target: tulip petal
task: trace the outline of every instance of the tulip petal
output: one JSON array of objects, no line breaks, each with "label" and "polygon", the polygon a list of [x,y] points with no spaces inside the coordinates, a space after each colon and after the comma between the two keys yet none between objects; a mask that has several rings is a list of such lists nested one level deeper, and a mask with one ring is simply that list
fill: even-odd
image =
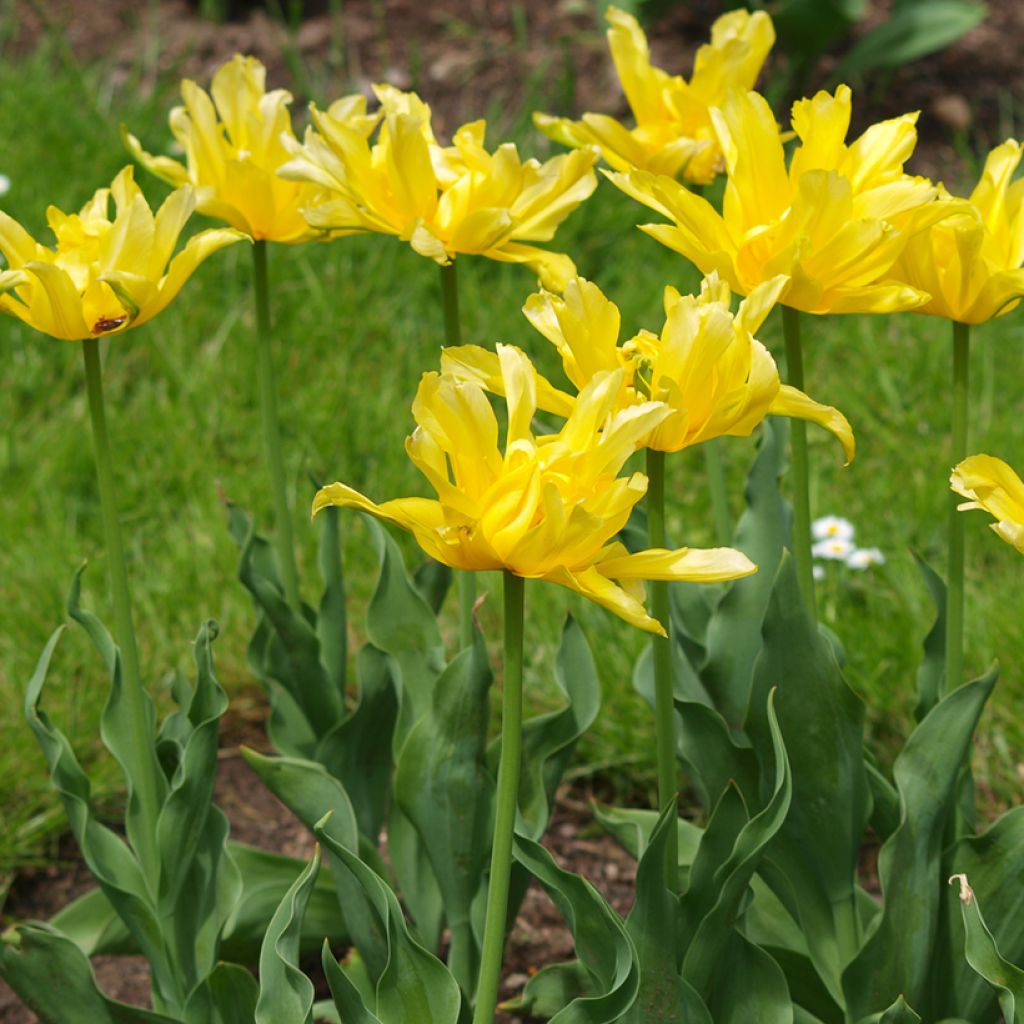
[{"label": "tulip petal", "polygon": [[189,175],[186,167],[177,161],[165,156],[153,156],[143,149],[139,140],[122,125],[120,129],[122,142],[133,158],[157,177],[175,187],[179,187],[189,182]]},{"label": "tulip petal", "polygon": [[649,616],[640,601],[592,566],[579,570],[572,570],[562,565],[544,574],[541,578],[575,591],[612,612],[631,624],[645,631],[664,636],[666,632],[657,620]]},{"label": "tulip petal", "polygon": [[992,526],[1002,537],[1024,554],[1024,483],[1013,469],[1003,460],[984,454],[970,456],[961,462],[953,469],[950,479],[951,489],[971,500],[958,506],[962,510],[980,508],[992,514],[1000,522]]},{"label": "tulip petal", "polygon": [[608,557],[597,562],[595,568],[603,575],[616,579],[636,579],[705,582],[721,582],[744,577],[755,573],[758,567],[742,552],[731,548],[697,549],[682,548],[677,550],[651,549],[631,554]]},{"label": "tulip petal", "polygon": [[28,305],[31,318],[29,322],[37,329],[53,337],[65,340],[80,340],[90,337],[92,332],[83,317],[81,296],[70,277],[65,271],[51,263],[31,261],[23,268],[35,277]]},{"label": "tulip petal", "polygon": [[573,277],[577,275],[575,264],[568,255],[549,251],[535,246],[509,242],[482,254],[496,261],[528,265],[536,273],[543,287],[552,291],[561,292]]},{"label": "tulip petal", "polygon": [[854,435],[846,417],[836,408],[818,403],[803,392],[789,385],[782,384],[768,411],[770,414],[786,416],[814,422],[828,430],[841,442],[846,458],[846,466],[854,459],[856,447]]}]

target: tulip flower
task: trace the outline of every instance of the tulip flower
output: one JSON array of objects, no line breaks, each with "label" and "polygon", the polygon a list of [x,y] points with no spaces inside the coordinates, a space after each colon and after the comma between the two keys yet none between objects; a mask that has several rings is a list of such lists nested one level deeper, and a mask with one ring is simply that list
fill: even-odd
[{"label": "tulip flower", "polygon": [[[164,309],[202,262],[214,252],[245,237],[233,229],[211,229],[193,236],[179,254],[172,256],[180,234],[195,205],[194,191],[187,187],[174,191],[154,215],[134,179],[132,167],[125,167],[108,188],[99,189],[77,214],[67,214],[51,206],[46,215],[57,244],[51,249],[35,241],[15,220],[0,210],[0,247],[9,268],[0,275],[0,310],[55,338],[74,341],[121,333],[146,322]],[[114,198],[115,216],[110,220],[110,198]]]},{"label": "tulip flower", "polygon": [[1024,181],[1011,182],[1022,155],[1022,145],[1011,138],[989,153],[980,179],[968,200],[953,198],[940,185],[940,195],[949,202],[950,214],[931,228],[910,238],[894,269],[894,277],[930,295],[929,300],[914,311],[939,316],[965,324],[979,324],[1012,311],[1024,293]]},{"label": "tulip flower", "polygon": [[570,257],[523,243],[552,240],[558,226],[597,187],[593,167],[598,152],[589,148],[546,161],[522,160],[513,143],[504,143],[492,153],[485,148],[485,121],[479,120],[458,128],[449,147],[441,147],[432,131],[429,107],[416,96],[387,86],[375,86],[384,120],[372,145],[366,131],[355,128],[332,107],[325,111],[311,107],[315,128],[308,128],[303,145],[291,145],[295,157],[280,170],[286,178],[315,183],[323,192],[303,210],[310,226],[332,235],[374,231],[395,236],[440,265],[448,265],[458,254],[477,254],[503,262],[522,263],[531,267],[549,287],[562,288],[574,271]]},{"label": "tulip flower", "polygon": [[916,142],[916,113],[871,125],[853,144],[844,143],[851,115],[851,91],[840,85],[834,96],[824,91],[793,104],[792,127],[799,141],[787,170],[781,134],[766,100],[757,93],[733,94],[712,116],[728,172],[722,215],[707,201],[669,178],[641,171],[608,175],[620,189],[674,221],[672,225],[645,225],[642,229],[695,264],[705,275],[716,269],[733,290],[745,295],[758,285],[781,273],[791,278],[779,301],[791,308],[811,313],[848,312],[887,313],[923,305],[926,293],[888,278],[910,235],[946,212],[943,206],[931,203],[938,193],[929,181],[902,173]]},{"label": "tulip flower", "polygon": [[320,489],[314,501],[314,514],[329,505],[357,508],[412,532],[425,552],[445,565],[464,570],[506,570],[520,577],[545,579],[575,590],[642,629],[659,633],[663,627],[647,615],[641,602],[643,579],[727,580],[756,571],[745,555],[729,549],[652,551],[630,554],[614,539],[647,489],[643,474],[619,477],[619,471],[644,437],[671,413],[663,404],[650,401],[618,409],[625,370],[597,373],[581,392],[560,432],[536,437],[529,426],[538,407],[536,371],[524,353],[509,346],[498,346],[498,361],[508,408],[508,431],[504,455],[498,447],[498,422],[480,384],[437,373],[424,374],[413,408],[418,427],[407,442],[408,455],[436,490],[439,499],[403,498],[376,504],[341,482]]},{"label": "tulip flower", "polygon": [[[523,309],[528,319],[558,350],[567,377],[581,392],[597,374],[622,370],[622,383],[615,402],[621,410],[655,399],[672,410],[641,440],[641,446],[671,453],[722,435],[749,436],[766,415],[777,414],[812,420],[829,430],[842,442],[848,461],[854,456],[855,441],[847,419],[836,409],[820,404],[793,387],[782,384],[772,355],[754,336],[788,281],[781,276],[756,287],[733,315],[729,288],[714,272],[702,282],[699,296],[682,296],[672,287],[665,288],[666,321],[659,336],[643,330],[623,344],[619,344],[620,312],[594,283],[578,277],[572,280],[561,297],[542,291],[530,297]],[[504,383],[496,354],[474,345],[443,350],[442,369],[464,379],[471,379],[500,394]],[[571,415],[575,399],[537,375],[538,407],[561,416]]]},{"label": "tulip flower", "polygon": [[952,491],[970,500],[958,505],[958,510],[982,509],[992,514],[997,519],[990,526],[1001,538],[1024,554],[1024,483],[1013,469],[1002,460],[988,455],[981,454],[970,456],[962,461],[953,469],[950,479]]},{"label": "tulip flower", "polygon": [[[123,130],[124,141],[133,156],[150,171],[174,187],[190,183],[196,190],[198,212],[226,222],[256,239],[289,243],[301,242],[316,236],[299,212],[312,200],[316,188],[280,178],[276,172],[290,157],[283,140],[294,138],[289,111],[290,93],[281,89],[265,92],[265,67],[254,57],[236,55],[213,74],[210,95],[194,82],[185,79],[180,87],[184,104],[171,110],[170,129],[184,151],[186,163],[145,152],[135,136]],[[377,119],[366,115],[364,97],[350,97],[345,103],[346,119],[354,129],[370,133]]]},{"label": "tulip flower", "polygon": [[534,124],[557,142],[573,147],[596,145],[610,166],[620,171],[640,169],[700,184],[710,183],[723,169],[723,156],[711,119],[711,109],[721,105],[732,90],[745,92],[752,88],[776,36],[770,18],[765,12],[731,11],[716,19],[711,29],[711,42],[698,49],[690,82],[651,65],[647,40],[635,17],[611,5],[605,14],[611,26],[607,34],[612,59],[637,126],[629,130],[609,115],[586,113],[579,122],[535,112]]}]

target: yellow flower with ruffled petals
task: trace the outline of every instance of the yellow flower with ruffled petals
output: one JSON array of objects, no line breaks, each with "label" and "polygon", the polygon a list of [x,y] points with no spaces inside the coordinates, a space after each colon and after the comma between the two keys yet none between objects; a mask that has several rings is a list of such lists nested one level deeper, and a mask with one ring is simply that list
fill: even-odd
[{"label": "yellow flower with ruffled petals", "polygon": [[914,311],[972,324],[982,323],[1015,309],[1024,290],[1024,180],[1012,181],[1022,155],[1022,145],[1011,138],[989,153],[980,180],[968,200],[950,198],[951,215],[909,240],[893,272],[897,278],[930,294],[931,300]]},{"label": "yellow flower with ruffled petals", "polygon": [[[281,139],[294,137],[288,106],[292,98],[286,90],[265,91],[265,68],[256,58],[236,55],[214,73],[209,94],[194,82],[185,79],[180,87],[184,104],[171,110],[170,129],[185,153],[186,163],[145,152],[137,138],[123,130],[124,140],[132,155],[150,171],[173,186],[191,184],[196,190],[198,212],[224,221],[255,239],[296,244],[315,236],[299,211],[313,199],[315,188],[279,178],[277,171],[290,157]],[[377,118],[367,116],[365,98],[353,95],[334,107],[337,115],[358,130],[371,132]]]},{"label": "yellow flower with ruffled petals", "polygon": [[791,278],[779,301],[787,306],[810,313],[894,312],[923,305],[928,294],[892,278],[892,269],[910,237],[949,213],[948,204],[933,202],[938,190],[926,179],[907,176],[902,170],[916,143],[916,113],[874,124],[848,146],[845,141],[851,114],[850,88],[841,85],[833,95],[823,91],[793,104],[792,127],[799,141],[787,169],[780,130],[766,100],[756,93],[735,94],[713,113],[716,135],[724,153],[728,176],[721,215],[712,205],[669,178],[640,171],[608,175],[627,194],[663,214],[674,223],[642,226],[645,232],[689,259],[706,275],[716,270],[735,292],[746,295],[762,283],[782,273]]},{"label": "yellow flower with ruffled petals", "polygon": [[959,510],[982,509],[992,514],[998,520],[990,526],[1000,537],[1024,555],[1024,482],[1006,462],[988,455],[980,454],[967,457],[953,469],[950,480],[952,490],[970,500],[958,506]]},{"label": "yellow flower with ruffled petals", "polygon": [[514,144],[505,142],[492,152],[485,147],[485,121],[479,120],[458,128],[449,147],[440,146],[432,132],[430,108],[415,95],[386,86],[376,86],[383,119],[375,141],[337,115],[333,106],[324,112],[312,107],[314,126],[307,130],[303,145],[292,145],[294,157],[280,172],[289,179],[310,182],[323,191],[303,211],[310,226],[334,236],[367,231],[388,234],[410,243],[414,250],[444,266],[460,254],[478,254],[498,261],[527,264],[549,287],[562,287],[576,269],[568,256],[523,243],[551,241],[559,225],[596,188],[596,150],[586,149],[545,161],[522,160]]},{"label": "yellow flower with ruffled petals", "polygon": [[[131,166],[118,173],[110,188],[99,189],[78,214],[67,214],[52,206],[47,211],[48,223],[57,240],[53,250],[36,242],[17,222],[0,210],[0,248],[9,266],[0,276],[0,311],[14,316],[43,333],[59,339],[78,340],[122,332],[146,322],[165,308],[200,264],[216,250],[246,237],[233,229],[210,229],[192,237],[181,252],[171,258],[183,226],[196,206],[192,188],[182,188],[172,193],[154,215],[134,180]],[[109,202],[112,196],[116,211],[113,221],[109,216]]]},{"label": "yellow flower with ruffled petals", "polygon": [[609,115],[586,113],[579,122],[535,112],[533,121],[539,129],[556,141],[569,146],[598,145],[605,160],[617,170],[626,171],[637,168],[701,184],[710,183],[723,168],[722,151],[716,139],[710,112],[734,90],[746,91],[752,88],[776,36],[770,18],[765,12],[731,11],[718,18],[712,26],[710,42],[698,49],[690,82],[651,65],[647,40],[636,18],[612,5],[605,14],[611,26],[607,35],[612,58],[636,123],[631,130]]},{"label": "yellow flower with ruffled petals", "polygon": [[425,552],[442,563],[462,570],[505,570],[521,577],[552,581],[580,593],[642,629],[663,634],[660,624],[645,612],[643,579],[722,581],[748,575],[757,569],[742,553],[731,549],[648,550],[631,555],[615,537],[646,490],[647,480],[640,472],[624,478],[617,475],[642,438],[670,412],[660,403],[648,402],[617,410],[616,405],[624,370],[597,374],[581,392],[560,432],[535,437],[530,425],[537,408],[537,375],[526,355],[510,346],[498,346],[497,357],[509,413],[505,449],[500,450],[498,422],[481,385],[434,372],[424,375],[412,410],[418,426],[405,445],[409,456],[435,489],[438,499],[404,498],[376,504],[341,482],[320,489],[313,502],[314,515],[327,506],[354,507],[412,532]]},{"label": "yellow flower with ruffled petals", "polygon": [[[670,286],[665,292],[666,321],[659,336],[645,330],[619,345],[620,312],[594,283],[576,277],[561,297],[543,291],[528,298],[524,311],[529,320],[558,350],[567,377],[581,392],[596,375],[620,369],[623,375],[617,405],[622,409],[654,399],[672,410],[643,441],[641,445],[670,453],[722,435],[748,436],[767,414],[783,415],[813,421],[831,431],[841,441],[848,461],[854,457],[855,441],[847,419],[835,408],[818,403],[796,388],[782,384],[772,355],[754,336],[788,282],[782,275],[755,287],[733,315],[729,287],[714,273],[703,281],[699,296],[683,295]],[[504,383],[494,353],[475,346],[457,346],[443,350],[442,369],[498,392]],[[562,416],[571,415],[574,399],[539,377],[537,389],[539,407]]]}]

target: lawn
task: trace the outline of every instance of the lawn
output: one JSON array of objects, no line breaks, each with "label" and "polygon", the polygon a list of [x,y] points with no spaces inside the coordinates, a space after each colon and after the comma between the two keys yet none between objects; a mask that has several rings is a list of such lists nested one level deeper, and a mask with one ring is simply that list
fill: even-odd
[{"label": "lawn", "polygon": [[[190,641],[205,617],[221,623],[216,652],[221,680],[240,704],[259,700],[244,657],[255,614],[235,576],[237,552],[225,528],[224,497],[269,520],[253,360],[249,249],[241,244],[210,259],[160,320],[105,347],[109,411],[142,662],[153,693],[166,702],[171,672],[190,670]],[[845,647],[848,679],[865,700],[878,759],[887,764],[913,717],[915,667],[933,613],[911,551],[942,569],[948,501],[950,336],[946,322],[907,314],[891,318],[833,317],[805,321],[808,393],[845,411],[858,437],[858,457],[843,469],[838,446],[822,432],[812,434],[813,514],[836,513],[856,524],[858,543],[882,549],[887,563],[862,573],[831,565],[820,592],[825,619]],[[421,373],[436,366],[443,335],[436,267],[391,239],[369,237],[271,250],[281,412],[300,559],[312,598],[317,530],[306,523],[311,480],[343,480],[377,499],[426,491],[401,446],[412,424],[409,407]],[[45,338],[6,318],[0,324],[4,387],[0,390],[0,711],[0,876],[38,857],[63,822],[21,709],[23,689],[49,633],[64,620],[63,601],[74,570],[87,559],[86,606],[110,620],[79,348]],[[170,80],[150,95],[97,64],[83,71],[46,48],[27,60],[0,63],[0,94],[19,99],[0,104],[0,170],[12,183],[0,206],[42,238],[47,204],[75,210],[126,162],[118,127],[125,122],[156,152],[167,147],[166,116],[177,85]],[[1015,786],[1024,736],[1018,711],[1024,691],[1020,556],[985,530],[986,516],[974,512],[968,520],[968,668],[978,673],[997,657],[1004,672],[987,714],[976,766],[994,810]],[[527,688],[531,701],[546,701],[555,643],[566,607],[579,616],[602,669],[605,710],[578,750],[580,770],[616,767],[616,785],[648,787],[654,770],[635,753],[651,749],[648,714],[630,684],[631,667],[644,639],[618,620],[552,586],[536,586],[529,591]],[[622,308],[624,329],[660,328],[662,285],[695,286],[695,270],[633,227],[652,218],[605,182],[560,232],[556,243]],[[1022,465],[1024,422],[1005,385],[1024,379],[1024,315],[1019,310],[975,332],[970,451],[985,451]],[[534,283],[523,269],[463,259],[459,264],[464,339],[489,345],[501,340],[523,346],[552,377],[560,373],[553,352],[518,312]],[[69,630],[43,699],[87,761],[99,756],[96,724],[107,687],[101,668],[80,630]],[[701,452],[692,450],[669,460],[670,531],[677,544],[711,545],[713,534]],[[365,529],[355,516],[342,518],[355,632],[372,585]],[[723,441],[734,515],[741,509],[743,475],[756,447],[750,438]],[[516,115],[516,140],[524,151],[545,156],[552,148]],[[489,637],[496,642],[500,600],[494,579],[480,615]],[[760,336],[774,352],[781,351],[781,325],[773,315]],[[152,200],[167,191],[139,169],[137,176]],[[404,536],[399,540],[411,561],[416,551]]]}]

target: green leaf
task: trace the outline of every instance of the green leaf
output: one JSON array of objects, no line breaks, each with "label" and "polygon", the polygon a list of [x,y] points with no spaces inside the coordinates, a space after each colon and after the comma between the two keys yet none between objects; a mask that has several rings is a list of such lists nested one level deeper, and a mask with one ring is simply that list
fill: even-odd
[{"label": "green leaf", "polygon": [[347,681],[348,631],[345,588],[342,567],[338,508],[328,507],[318,517],[321,522],[321,534],[319,550],[319,568],[324,587],[316,621],[316,631],[320,649],[320,658],[333,692],[344,695]]},{"label": "green leaf", "polygon": [[382,879],[324,829],[328,822],[322,821],[315,830],[325,847],[335,855],[332,870],[347,872],[352,882],[360,887],[375,918],[375,926],[384,937],[387,948],[386,967],[377,980],[376,1005],[369,1009],[383,1021],[407,1024],[458,1024],[461,1005],[459,986],[444,965],[412,938],[397,898]]},{"label": "green leaf", "polygon": [[512,1014],[526,1015],[532,1018],[549,1019],[575,1000],[596,997],[599,993],[593,976],[585,964],[577,959],[565,963],[553,964],[543,967],[528,980],[520,996],[500,1004],[499,1009]]},{"label": "green leaf", "polygon": [[886,21],[876,27],[853,46],[834,71],[833,78],[839,82],[876,68],[896,68],[943,49],[960,38],[983,21],[989,12],[986,6],[973,0],[931,0],[926,4],[906,6],[898,10]]},{"label": "green leaf", "polygon": [[961,874],[950,879],[950,883],[959,882],[961,910],[965,936],[964,955],[970,966],[998,992],[999,1006],[1006,1024],[1021,1024],[1024,1007],[1024,970],[1004,959],[991,932],[984,921],[978,901],[966,875]]},{"label": "green leaf", "polygon": [[259,996],[259,984],[248,970],[236,964],[220,962],[196,989],[191,993],[185,1011],[185,1018],[188,1024],[253,1024]]},{"label": "green leaf", "polygon": [[25,924],[6,932],[0,941],[0,973],[19,997],[38,1017],[42,1024],[184,1024],[174,1018],[113,1001],[100,991],[88,959],[75,944],[49,926],[41,924]]},{"label": "green leaf", "polygon": [[392,672],[392,663],[388,656],[367,643],[359,651],[356,660],[356,672],[359,683],[359,705],[323,737],[315,747],[312,759],[323,765],[330,774],[342,782],[350,797],[361,833],[375,845],[385,819],[390,796],[392,773],[392,743],[398,708],[396,685]]},{"label": "green leaf", "polygon": [[705,998],[715,1024],[794,1024],[794,1007],[783,972],[769,954],[734,930],[727,935],[719,950],[713,976],[709,980],[709,992]]},{"label": "green leaf", "polygon": [[417,591],[436,616],[440,613],[444,601],[451,586],[453,575],[452,569],[440,562],[428,558],[414,573],[413,582]]},{"label": "green leaf", "polygon": [[[226,848],[243,881],[242,893],[222,936],[220,954],[227,959],[242,963],[255,962],[269,921],[286,892],[306,866],[303,860],[229,841]],[[51,919],[50,924],[75,943],[87,955],[136,955],[140,952],[131,935],[101,889],[90,890],[67,905]],[[338,910],[338,899],[329,873],[322,871],[318,877],[305,914],[301,951],[306,955],[319,949],[325,935],[338,944],[347,939]]]},{"label": "green leaf", "polygon": [[[1024,870],[1024,807],[1017,807],[1003,816],[981,835],[961,839],[945,854],[942,875],[965,874],[969,879],[978,904],[986,907],[986,925],[1003,955],[1012,963],[1024,959],[1024,888],[1020,883]],[[954,888],[946,889],[945,914],[949,947],[935,958],[930,987],[948,993],[945,1002],[969,1020],[996,1019],[996,992],[965,961],[962,952],[965,941],[962,904]]]},{"label": "green leaf", "polygon": [[340,1020],[347,1024],[381,1024],[379,1018],[367,1009],[359,990],[342,970],[332,952],[329,943],[325,941],[322,948],[321,959],[325,976],[332,995],[333,1005]]},{"label": "green leaf", "polygon": [[479,948],[471,924],[471,908],[482,883],[489,859],[494,781],[486,769],[485,750],[489,712],[489,693],[492,680],[485,642],[478,630],[474,630],[473,644],[456,656],[436,682],[431,706],[413,728],[399,754],[394,783],[394,798],[417,832],[440,889],[451,940],[448,962],[453,974],[466,993],[473,993],[478,971]]},{"label": "green leaf", "polygon": [[812,959],[833,996],[841,1003],[841,968],[857,952],[856,881],[860,846],[870,807],[870,794],[863,753],[863,702],[847,687],[830,645],[812,625],[802,601],[793,561],[787,554],[781,563],[763,629],[764,645],[756,668],[746,731],[763,761],[777,756],[765,710],[769,692],[776,687],[774,705],[792,771],[793,799],[787,819],[773,840],[770,855],[773,862],[789,880]]},{"label": "green leaf", "polygon": [[289,889],[269,925],[260,954],[259,965],[260,987],[255,1013],[255,1024],[311,1024],[315,987],[298,966],[303,915],[319,869],[320,861],[318,851],[308,866]]},{"label": "green leaf", "polygon": [[783,548],[790,538],[791,510],[780,494],[779,485],[789,427],[783,417],[769,417],[762,428],[759,449],[747,479],[746,492],[747,507],[738,522],[734,544],[759,566],[758,573],[731,583],[710,620],[707,631],[707,659],[700,676],[730,728],[738,728],[744,719],[750,696],[754,664],[762,644],[761,625],[768,606]]},{"label": "green leaf", "polygon": [[518,835],[514,839],[514,856],[542,885],[563,916],[573,936],[577,954],[589,973],[592,986],[586,995],[578,996],[553,1016],[551,1024],[610,1024],[621,1019],[633,1004],[638,992],[639,974],[636,951],[620,919],[588,881],[559,868],[548,851],[534,841]]},{"label": "green leaf", "polygon": [[946,589],[943,580],[916,552],[912,552],[928,589],[936,610],[935,620],[923,643],[924,652],[917,676],[917,702],[914,712],[916,721],[921,721],[939,700],[944,688],[946,640]]},{"label": "green leaf", "polygon": [[[91,789],[89,780],[77,761],[73,749],[63,733],[52,724],[40,706],[42,690],[56,645],[63,630],[62,626],[52,634],[42,654],[25,693],[25,714],[46,758],[52,782],[59,794],[72,831],[86,864],[114,908],[131,932],[137,947],[150,962],[155,985],[161,993],[172,993],[175,988],[175,979],[166,958],[160,921],[141,868],[133,852],[123,839],[94,818],[90,807]],[[111,642],[113,674],[119,681],[120,675],[119,659]]]},{"label": "green leaf", "polygon": [[959,773],[970,752],[971,736],[997,676],[994,668],[986,676],[960,687],[941,700],[916,728],[894,764],[894,776],[902,805],[901,825],[883,845],[879,858],[879,874],[884,896],[883,911],[857,957],[844,970],[842,982],[848,1011],[855,1020],[893,1002],[901,994],[914,1006],[926,1004],[929,971],[939,917],[941,860],[944,830],[955,806]]},{"label": "green leaf", "polygon": [[894,1003],[878,1017],[878,1024],[921,1024],[921,1018],[905,1001],[901,994]]},{"label": "green leaf", "polygon": [[625,925],[636,949],[640,975],[638,996],[629,1014],[621,1019],[632,1024],[645,1024],[653,1019],[668,1024],[712,1024],[712,1018],[697,992],[679,974],[677,959],[677,920],[679,915],[678,896],[665,886],[665,860],[669,830],[678,820],[675,799],[662,812],[638,867],[635,902]]},{"label": "green leaf", "polygon": [[[643,857],[659,817],[657,811],[633,808],[620,808],[594,804],[593,809],[598,822],[637,860]],[[689,869],[696,855],[704,831],[687,819],[677,818],[678,862],[681,869]]]},{"label": "green leaf", "polygon": [[741,914],[741,906],[752,878],[769,843],[779,832],[790,808],[793,780],[770,693],[767,706],[768,722],[774,757],[774,783],[769,800],[759,812],[741,825],[746,812],[736,788],[727,789],[707,827],[691,871],[688,889],[682,901],[683,918],[686,923],[682,974],[705,998],[715,1020],[719,1020],[711,995],[715,990],[727,955],[748,964],[766,980],[765,1007],[770,1008],[777,988],[772,970],[763,963],[759,955],[748,950],[746,940],[736,944],[734,924]]}]

